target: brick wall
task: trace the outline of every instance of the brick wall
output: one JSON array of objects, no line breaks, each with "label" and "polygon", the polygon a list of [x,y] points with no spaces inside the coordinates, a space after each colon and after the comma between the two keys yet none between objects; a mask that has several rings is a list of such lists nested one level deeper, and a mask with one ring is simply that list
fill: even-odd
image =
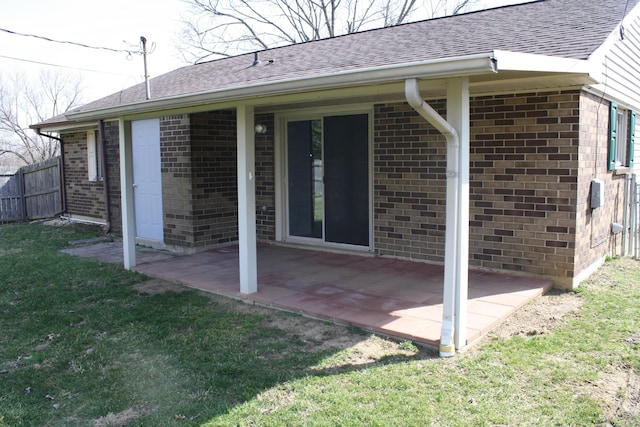
[{"label": "brick wall", "polygon": [[575,225],[578,170],[579,123],[580,94],[576,91],[517,95],[509,95],[477,98],[472,101],[471,160],[471,221],[470,225],[472,264],[489,268],[512,270],[552,277],[560,285],[565,285],[572,278],[575,249]]},{"label": "brick wall", "polygon": [[164,237],[165,244],[190,248],[194,246],[193,226],[192,167],[190,134],[191,130],[189,115],[161,116],[160,123],[160,148],[163,207]]},{"label": "brick wall", "polygon": [[104,199],[103,181],[90,181],[88,173],[87,150],[87,131],[78,131],[78,132],[62,134],[64,155],[64,174],[66,190],[66,213],[73,215],[86,217],[105,222],[106,218]]},{"label": "brick wall", "polygon": [[106,159],[107,163],[106,176],[108,183],[108,188],[110,204],[110,224],[112,233],[118,235],[122,234],[121,190],[120,171],[119,133],[119,123],[116,121],[104,122],[104,129],[106,140]]},{"label": "brick wall", "polygon": [[[199,114],[167,116],[160,119],[161,168],[163,188],[164,240],[166,244],[190,249],[220,245],[237,240],[237,160],[235,111],[216,111]],[[103,183],[88,181],[86,132],[64,134],[65,166],[65,177],[67,181],[67,195],[68,213],[105,220]],[[275,240],[275,195],[273,114],[256,115],[256,121],[267,125],[268,131],[265,135],[256,135],[256,184],[257,228],[258,240]],[[122,234],[119,143],[119,126],[117,121],[105,122],[107,158],[107,173],[111,213],[111,231],[118,236]]]},{"label": "brick wall", "polygon": [[193,213],[194,218],[193,231],[196,246],[211,246],[226,243],[237,240],[238,229],[237,220],[237,160],[235,111],[216,111],[191,115],[192,163]]},{"label": "brick wall", "polygon": [[[445,216],[445,190],[446,154],[445,139],[422,118],[406,103],[375,105],[374,110],[374,243],[376,252],[380,254],[412,259],[422,259],[440,262],[444,262]],[[441,110],[446,105],[442,102],[430,103],[433,107]]]},{"label": "brick wall", "polygon": [[267,132],[263,135],[255,135],[255,146],[256,203],[257,213],[256,217],[257,227],[257,236],[258,240],[262,240],[271,241],[275,240],[275,164],[274,141],[274,114],[255,115],[255,123],[263,124],[267,126]]},{"label": "brick wall", "polygon": [[[238,241],[238,226],[236,114],[232,109],[187,115],[163,117],[161,121],[161,147],[163,194],[163,205],[165,225],[165,243],[186,248],[203,248]],[[273,114],[256,115],[256,121],[267,125],[269,131],[264,135],[256,135],[256,184],[257,230],[258,240],[273,240],[275,236],[275,214]]]},{"label": "brick wall", "polygon": [[[572,91],[517,95],[506,95],[475,98],[471,101],[470,198],[470,265],[492,269],[509,270],[552,277],[563,286],[574,274],[576,199],[578,180],[578,151],[580,92]],[[444,139],[405,104],[387,104],[375,106],[374,153],[374,172],[375,240],[377,253],[442,262],[444,255],[445,168],[446,156]],[[444,115],[444,103],[440,101],[431,104]]]},{"label": "brick wall", "polygon": [[[580,99],[581,106],[580,133],[581,143],[579,155],[579,166],[577,212],[576,222],[578,231],[576,238],[576,247],[575,274],[578,275],[592,266],[597,264],[608,254],[619,255],[621,251],[621,235],[615,236],[610,233],[612,222],[623,223],[624,205],[624,186],[625,178],[623,174],[616,174],[608,170],[608,134],[609,102],[600,97],[584,92]],[[590,209],[591,181],[596,178],[605,181],[605,206],[594,209]]]}]

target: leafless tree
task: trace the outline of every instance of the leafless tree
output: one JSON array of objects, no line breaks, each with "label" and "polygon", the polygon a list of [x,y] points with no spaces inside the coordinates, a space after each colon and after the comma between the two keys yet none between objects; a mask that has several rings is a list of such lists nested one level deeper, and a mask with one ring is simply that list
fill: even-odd
[{"label": "leafless tree", "polygon": [[467,10],[480,0],[183,0],[189,7],[189,16],[179,43],[185,59],[189,62],[197,62],[208,59],[303,42],[352,33],[372,28],[397,25],[414,20],[459,13]]},{"label": "leafless tree", "polygon": [[80,104],[82,95],[81,80],[73,75],[56,72],[43,72],[35,79],[28,79],[23,72],[10,75],[0,75],[0,160],[4,157],[12,157],[22,164],[33,164],[54,157],[59,154],[59,144],[54,140],[39,135],[28,126],[59,115]]}]

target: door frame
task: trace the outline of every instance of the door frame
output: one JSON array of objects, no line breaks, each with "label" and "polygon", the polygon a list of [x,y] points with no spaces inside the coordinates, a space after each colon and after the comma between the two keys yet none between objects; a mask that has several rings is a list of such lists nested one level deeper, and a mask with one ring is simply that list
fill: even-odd
[{"label": "door frame", "polygon": [[[275,113],[274,124],[275,185],[276,217],[276,241],[317,247],[350,250],[361,252],[373,252],[374,248],[373,175],[373,128],[374,113],[372,104],[343,106],[280,111]],[[287,153],[287,122],[291,121],[321,119],[328,116],[356,115],[354,114],[366,114],[368,118],[368,182],[369,242],[368,246],[364,246],[341,243],[325,242],[324,231],[321,239],[289,235],[288,211],[289,213],[288,198]],[[324,208],[323,210],[323,232],[324,230]]]}]

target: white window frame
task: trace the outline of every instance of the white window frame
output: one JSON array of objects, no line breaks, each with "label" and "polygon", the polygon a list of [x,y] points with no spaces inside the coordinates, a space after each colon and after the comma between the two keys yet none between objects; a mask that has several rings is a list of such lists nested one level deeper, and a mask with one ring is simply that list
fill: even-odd
[{"label": "white window frame", "polygon": [[102,145],[99,136],[98,130],[89,130],[87,133],[87,155],[88,177],[89,181],[103,181],[103,158]]},{"label": "white window frame", "polygon": [[636,122],[636,112],[630,109],[623,107],[612,101],[609,108],[608,149],[608,171],[623,171],[634,166],[635,144],[634,146]]},{"label": "white window frame", "polygon": [[616,169],[626,167],[628,164],[628,138],[629,116],[628,110],[619,107],[617,110],[617,127],[616,150],[615,157]]}]

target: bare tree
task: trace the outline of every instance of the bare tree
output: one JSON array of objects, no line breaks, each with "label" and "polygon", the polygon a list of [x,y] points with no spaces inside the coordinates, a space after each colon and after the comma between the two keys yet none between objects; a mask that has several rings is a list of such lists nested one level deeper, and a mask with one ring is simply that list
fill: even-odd
[{"label": "bare tree", "polygon": [[397,25],[417,19],[425,19],[448,14],[456,14],[467,10],[480,0],[182,0],[190,6],[190,19],[186,22],[180,42],[184,58],[189,62],[198,62],[202,60],[303,42],[352,33],[372,28]]},{"label": "bare tree", "polygon": [[82,91],[80,78],[71,75],[54,72],[43,72],[34,80],[26,78],[24,74],[0,75],[0,157],[13,157],[23,164],[33,164],[54,157],[59,154],[59,144],[55,140],[39,135],[28,126],[59,115],[80,104]]}]

